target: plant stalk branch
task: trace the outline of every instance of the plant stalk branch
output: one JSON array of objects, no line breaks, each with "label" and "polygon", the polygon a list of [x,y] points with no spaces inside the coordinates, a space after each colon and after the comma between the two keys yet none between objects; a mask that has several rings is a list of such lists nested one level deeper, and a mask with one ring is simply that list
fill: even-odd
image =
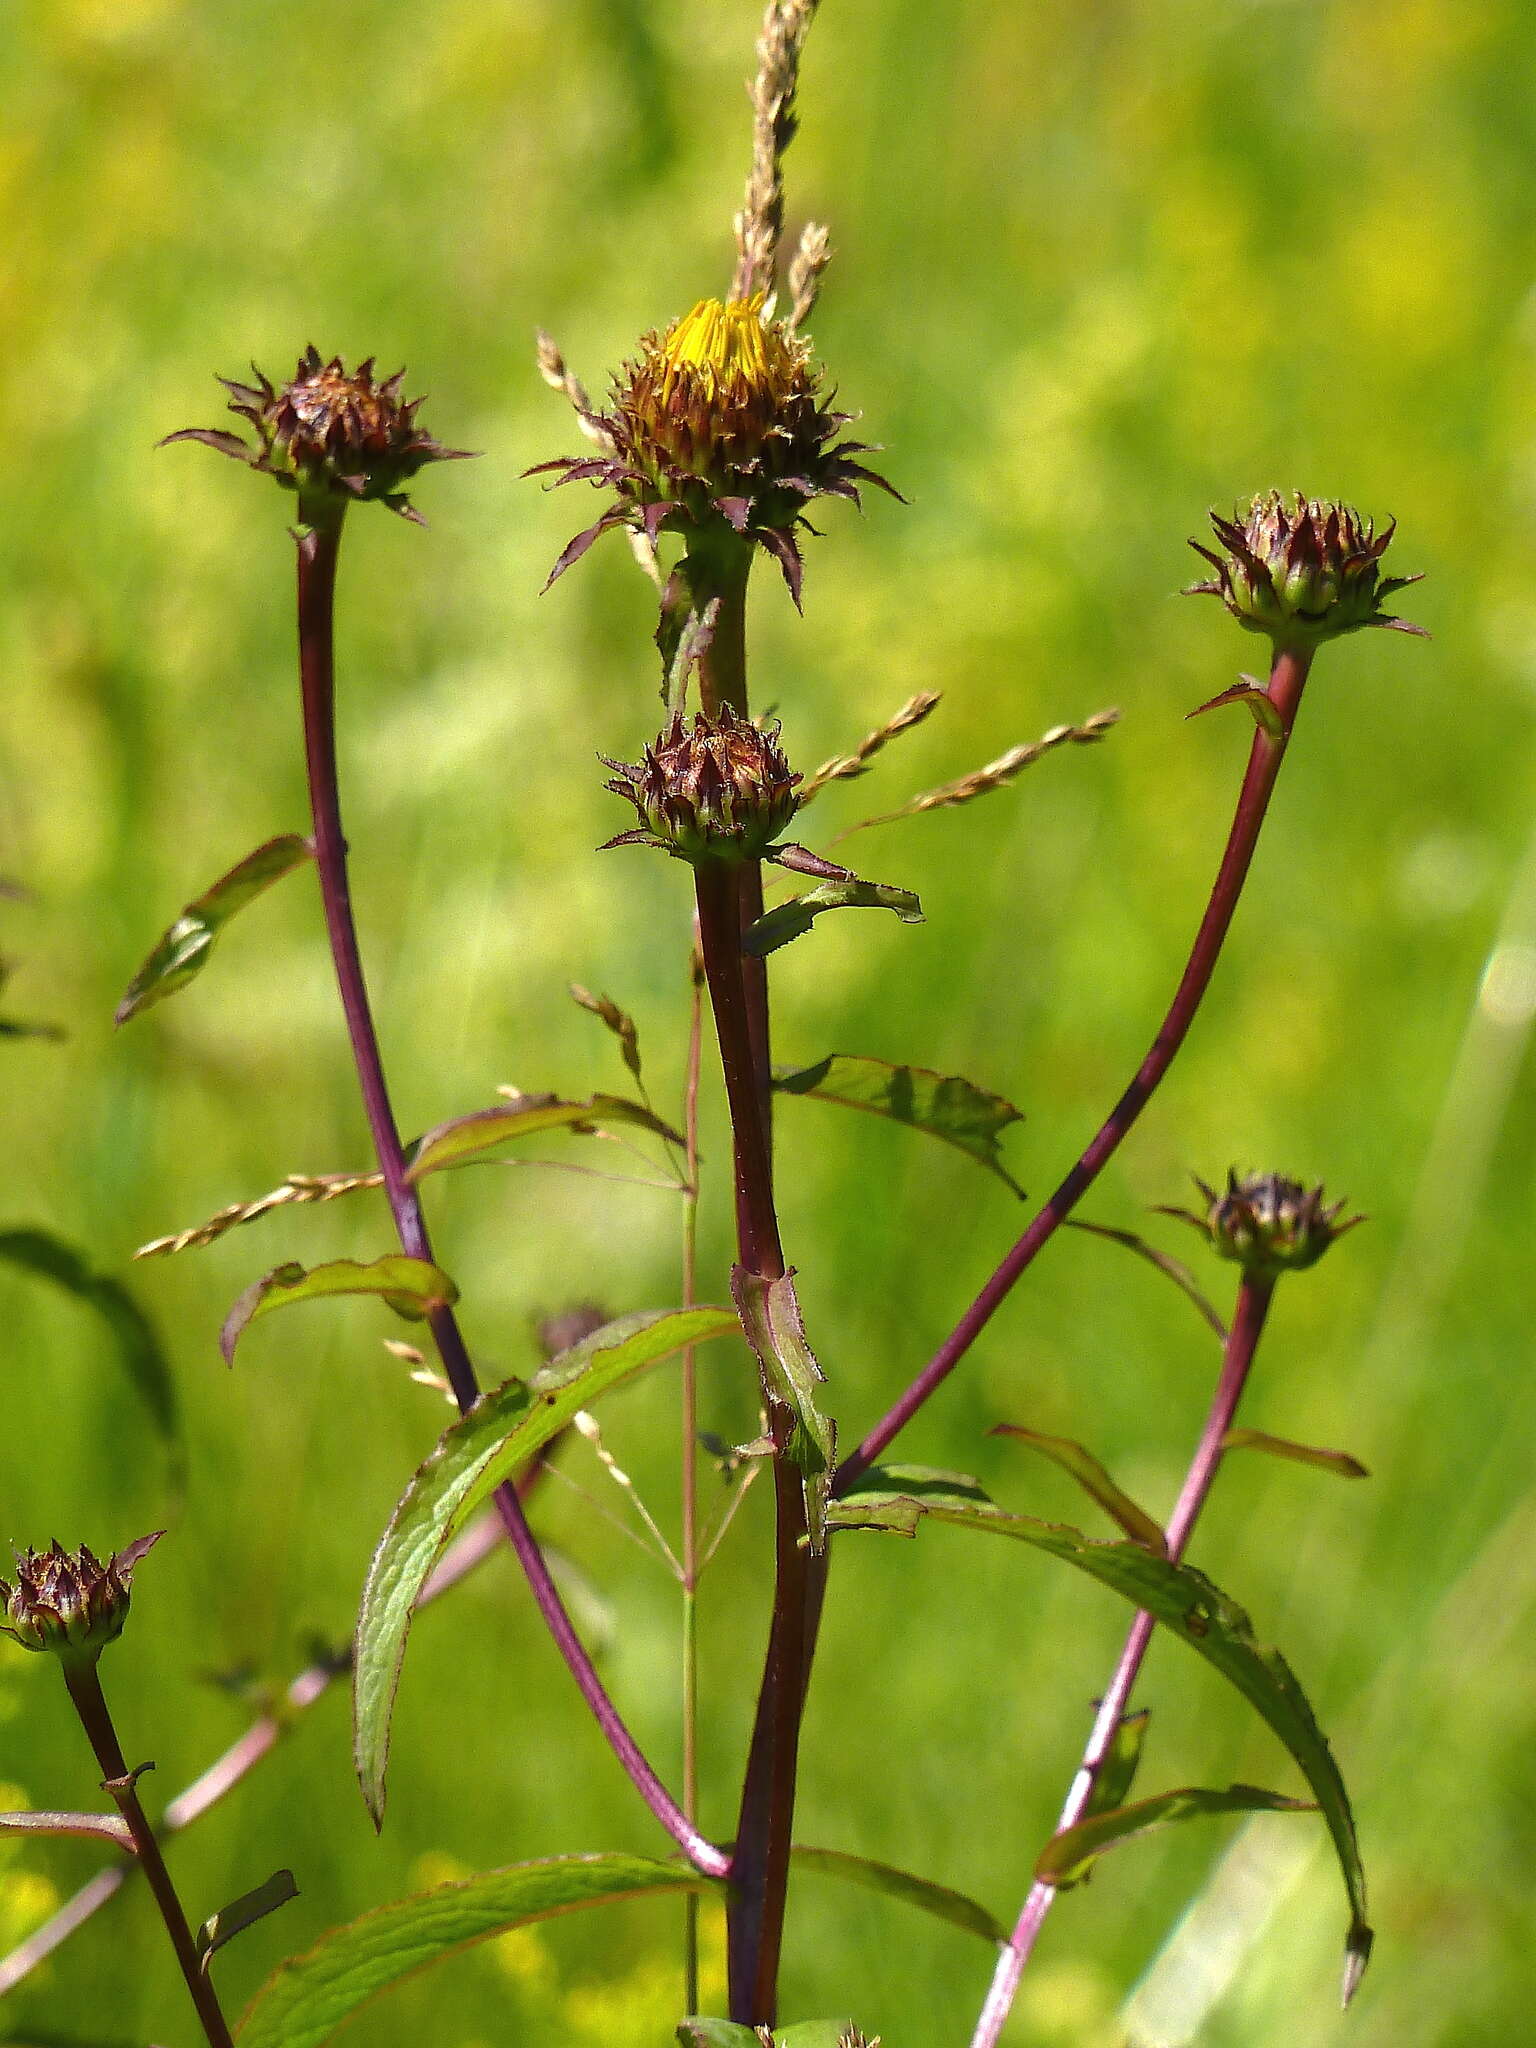
[{"label": "plant stalk branch", "polygon": [[[1166,1529],[1167,1553],[1172,1562],[1180,1562],[1221,1464],[1223,1440],[1230,1429],[1264,1329],[1273,1294],[1274,1279],[1244,1276],[1218,1382],[1198,1445]],[[1082,1759],[1057,1824],[1057,1834],[1077,1825],[1084,1817],[1126,1711],[1156,1624],[1144,1610],[1135,1616],[1112,1678],[1101,1701]],[[989,1993],[972,2039],[971,2048],[996,2048],[1027,1962],[1056,1895],[1056,1886],[1036,1881],[1029,1892],[1009,1942],[1001,1952]]]},{"label": "plant stalk branch", "polygon": [[1221,864],[1185,968],[1168,1011],[1140,1067],[1099,1131],[976,1297],[927,1366],[839,1468],[833,1491],[844,1492],[875,1462],[955,1368],[1040,1251],[1067,1218],[1130,1131],[1168,1071],[1187,1034],[1210,983],[1242,891],[1296,717],[1310,666],[1310,654],[1281,651],[1274,658],[1267,693],[1279,716],[1280,732],[1257,729]]},{"label": "plant stalk branch", "polygon": [[[419,1199],[409,1179],[388,1091],[361,963],[351,904],[336,762],[334,703],[334,594],[342,521],[340,513],[302,531],[298,546],[298,623],[304,731],[316,855],[328,934],[363,1100],[401,1247],[408,1256],[432,1261],[430,1241]],[[613,1752],[657,1820],[698,1869],[723,1876],[729,1859],[694,1828],[653,1770],[607,1693],[571,1621],[513,1487],[504,1483],[495,1494],[496,1508],[546,1624]],[[427,1318],[456,1402],[464,1413],[480,1395],[477,1378],[454,1313],[444,1305]]]},{"label": "plant stalk branch", "polygon": [[190,1927],[156,1839],[135,1789],[135,1776],[126,1763],[100,1683],[97,1665],[66,1662],[63,1667],[65,1682],[109,1792],[130,1832],[136,1856],[155,1900],[193,2004],[210,2048],[233,2048],[233,2037],[225,2020],[211,1978],[204,1972]]}]

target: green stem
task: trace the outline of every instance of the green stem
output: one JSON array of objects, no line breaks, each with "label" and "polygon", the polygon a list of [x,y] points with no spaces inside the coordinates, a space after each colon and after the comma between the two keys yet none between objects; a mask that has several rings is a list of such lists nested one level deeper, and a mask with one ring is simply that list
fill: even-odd
[{"label": "green stem", "polygon": [[135,1776],[127,1766],[101,1686],[96,1665],[65,1662],[62,1667],[66,1685],[104,1778],[104,1787],[113,1799],[128,1828],[136,1855],[164,1924],[197,2015],[210,2048],[233,2048],[233,2040],[210,1977],[206,1975],[188,1922],[154,1834],[136,1793]]}]

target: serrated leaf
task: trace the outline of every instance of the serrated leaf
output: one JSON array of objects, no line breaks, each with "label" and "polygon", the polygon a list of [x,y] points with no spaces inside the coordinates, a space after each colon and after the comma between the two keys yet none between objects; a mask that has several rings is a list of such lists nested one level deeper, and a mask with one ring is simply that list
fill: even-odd
[{"label": "serrated leaf", "polygon": [[452,1305],[459,1296],[454,1282],[436,1265],[400,1254],[388,1254],[366,1264],[343,1259],[308,1269],[293,1261],[279,1266],[244,1291],[229,1311],[221,1332],[220,1347],[226,1362],[232,1365],[237,1344],[251,1322],[293,1303],[332,1296],[374,1295],[408,1320],[422,1320],[436,1306]]},{"label": "serrated leaf", "polygon": [[478,1942],[530,1922],[567,1912],[649,1893],[702,1892],[718,1888],[718,1882],[685,1867],[629,1855],[587,1855],[511,1866],[440,1886],[376,1910],[328,1933],[314,1948],[279,1965],[248,2008],[238,2031],[239,2048],[322,2048],[346,2021],[390,1986]]},{"label": "serrated leaf", "polygon": [[1096,1775],[1084,1812],[1085,1820],[1126,1804],[1140,1766],[1150,1715],[1146,1708],[1123,1716],[1117,1724],[1104,1759]]},{"label": "serrated leaf", "polygon": [[217,936],[229,919],[281,878],[314,857],[312,846],[303,835],[290,834],[278,836],[254,850],[189,904],[159,940],[132,981],[114,1016],[118,1025],[185,986],[206,964]]},{"label": "serrated leaf", "polygon": [[743,951],[750,955],[762,958],[810,930],[816,918],[826,911],[847,907],[880,907],[892,910],[904,924],[925,922],[917,894],[907,890],[854,877],[843,880],[828,880],[766,912],[747,929],[742,938]]},{"label": "serrated leaf", "polygon": [[79,1812],[22,1810],[0,1812],[0,1831],[22,1834],[50,1834],[96,1838],[108,1841],[120,1849],[132,1850],[132,1833],[120,1815]]},{"label": "serrated leaf", "polygon": [[963,1151],[997,1175],[1020,1198],[1024,1191],[1004,1167],[999,1150],[1000,1133],[1023,1117],[1013,1103],[962,1078],[870,1057],[834,1054],[806,1067],[775,1066],[773,1087],[784,1093],[809,1096],[873,1113],[927,1133]]},{"label": "serrated leaf", "polygon": [[205,1920],[195,1935],[195,1947],[205,1973],[213,1954],[241,1933],[298,1895],[298,1888],[291,1870],[280,1869],[261,1885],[252,1889]]},{"label": "serrated leaf", "polygon": [[934,1488],[922,1497],[872,1467],[856,1492],[830,1503],[828,1526],[878,1528],[911,1536],[924,1518],[1014,1538],[1075,1566],[1151,1615],[1214,1667],[1255,1709],[1290,1752],[1316,1796],[1332,1838],[1352,1912],[1346,1945],[1346,1997],[1356,1984],[1370,1946],[1364,1873],[1349,1799],[1337,1764],[1298,1681],[1279,1651],[1257,1644],[1248,1614],[1195,1568],[1155,1556],[1135,1543],[1097,1543],[1071,1527],[1042,1522]]},{"label": "serrated leaf", "polygon": [[1080,1443],[1037,1432],[1020,1425],[1005,1423],[995,1425],[989,1433],[1023,1442],[1073,1477],[1089,1496],[1131,1540],[1161,1555],[1167,1550],[1165,1534],[1158,1523],[1120,1488],[1100,1461]]},{"label": "serrated leaf", "polygon": [[747,1339],[760,1363],[766,1399],[791,1409],[796,1419],[787,1454],[801,1474],[805,1499],[808,1537],[812,1551],[818,1554],[824,1546],[825,1514],[836,1442],[836,1426],[819,1408],[815,1392],[826,1378],[807,1342],[793,1280],[793,1270],[771,1280],[737,1265],[732,1272],[732,1291]]},{"label": "serrated leaf", "polygon": [[353,1689],[355,1762],[363,1795],[376,1825],[382,1825],[391,1718],[415,1603],[443,1552],[499,1485],[602,1393],[677,1351],[738,1330],[737,1316],[723,1308],[701,1307],[677,1311],[643,1311],[611,1322],[551,1361],[528,1382],[514,1379],[484,1396],[445,1431],[400,1498],[371,1562],[357,1621]]},{"label": "serrated leaf", "polygon": [[1307,1445],[1248,1428],[1234,1428],[1226,1433],[1222,1441],[1223,1451],[1247,1448],[1333,1472],[1337,1476],[1354,1479],[1370,1477],[1368,1468],[1349,1454],[1333,1449]]},{"label": "serrated leaf", "polygon": [[637,1126],[680,1146],[684,1138],[641,1104],[598,1092],[585,1102],[567,1102],[551,1094],[519,1095],[512,1100],[435,1126],[407,1148],[408,1179],[416,1183],[432,1172],[461,1163],[495,1146],[555,1128],[588,1129],[617,1122]]},{"label": "serrated leaf", "polygon": [[1037,1860],[1033,1876],[1040,1882],[1065,1890],[1085,1880],[1098,1856],[1118,1844],[1173,1824],[1210,1816],[1261,1811],[1316,1812],[1315,1804],[1242,1784],[1233,1784],[1224,1790],[1181,1788],[1129,1805],[1107,1809],[1052,1837]]},{"label": "serrated leaf", "polygon": [[118,1360],[162,1438],[173,1444],[178,1436],[178,1404],[170,1367],[153,1324],[126,1288],[112,1276],[94,1272],[78,1250],[48,1232],[30,1228],[0,1230],[0,1261],[49,1281],[95,1312],[110,1334]]},{"label": "serrated leaf", "polygon": [[985,1907],[967,1895],[894,1866],[852,1854],[796,1844],[791,1851],[794,1866],[873,1889],[998,1945],[1007,1940],[1007,1930]]}]

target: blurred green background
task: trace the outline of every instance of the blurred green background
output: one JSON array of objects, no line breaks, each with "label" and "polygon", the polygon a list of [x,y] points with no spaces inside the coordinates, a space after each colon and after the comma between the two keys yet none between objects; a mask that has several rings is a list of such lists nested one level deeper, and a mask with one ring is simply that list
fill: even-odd
[{"label": "blurred green background", "polygon": [[[1379,1956],[1347,2023],[1334,2010],[1343,1903],[1319,1824],[1283,1818],[1134,1845],[1053,1914],[1008,2039],[1047,2048],[1506,2045],[1529,2028],[1536,1926],[1530,1024],[1536,1009],[1536,864],[1529,737],[1536,670],[1536,25],[1522,0],[827,0],[808,56],[790,207],[835,229],[816,345],[911,504],[831,511],[810,556],[804,621],[764,574],[751,621],[756,691],[807,768],[929,686],[945,705],[865,782],[821,800],[822,833],[1108,703],[1126,716],[1104,747],[1054,756],[1007,793],[865,839],[863,869],[920,889],[929,923],[832,919],[775,965],[781,1053],[866,1052],[967,1073],[1025,1108],[1008,1156],[1032,1190],[1054,1183],[1144,1050],[1206,895],[1248,738],[1242,714],[1182,719],[1263,655],[1213,604],[1173,602],[1208,504],[1292,484],[1401,520],[1392,567],[1430,572],[1404,605],[1435,640],[1360,635],[1323,655],[1235,935],[1188,1052],[1084,1213],[1122,1224],[1234,1161],[1328,1179],[1373,1221],[1280,1300],[1247,1419],[1364,1458],[1366,1484],[1251,1458],[1226,1473],[1195,1552],[1295,1663],[1342,1755],[1374,1880]],[[35,893],[0,908],[10,1013],[62,1021],[68,1040],[4,1045],[5,1223],[49,1226],[117,1274],[137,1244],[301,1172],[367,1161],[312,885],[300,876],[243,916],[196,987],[113,1036],[113,1003],[176,908],[259,840],[303,825],[284,500],[231,465],[157,437],[222,418],[212,372],[287,371],[303,344],[408,364],[430,428],[485,459],[421,480],[430,532],[358,516],[342,568],[343,751],[359,910],[402,1122],[409,1130],[489,1102],[499,1082],[576,1093],[621,1082],[609,1043],[564,994],[575,977],[633,1008],[661,1105],[681,1075],[685,876],[661,859],[591,850],[622,823],[592,754],[631,753],[656,724],[652,597],[617,540],[541,599],[546,566],[599,501],[519,480],[577,437],[531,359],[543,323],[597,391],[640,333],[726,284],[756,0],[49,1],[4,9],[0,386],[7,479],[0,561],[0,867]],[[345,1637],[370,1546],[444,1416],[380,1349],[387,1321],[363,1303],[299,1311],[253,1333],[232,1375],[213,1345],[228,1300],[273,1263],[387,1249],[381,1204],[288,1212],[131,1278],[169,1343],[184,1412],[185,1494],[92,1321],[38,1283],[0,1275],[5,1347],[0,1537],[113,1544],[169,1521],[108,1674],[127,1748],[166,1798],[245,1725],[211,1671],[282,1681],[315,1635]],[[1046,1560],[941,1532],[840,1554],[805,1748],[800,1838],[905,1862],[1013,1914],[1125,1625],[1117,1602]],[[230,1949],[220,1971],[233,2010],[290,1947],[436,1877],[557,1850],[663,1846],[583,1714],[509,1563],[497,1559],[419,1626],[401,1698],[389,1825],[376,1841],[353,1786],[340,1690],[174,1856],[197,1916],[289,1862],[303,1896]],[[1155,1510],[1170,1502],[1207,1398],[1213,1349],[1172,1289],[1107,1246],[1057,1242],[902,1448],[1049,1516],[1086,1516],[1065,1479],[983,1434],[999,1418],[1085,1438]],[[848,1437],[921,1365],[1022,1221],[1008,1191],[931,1141],[811,1102],[781,1113],[786,1243]],[[487,1366],[525,1368],[535,1315],[596,1295],[614,1312],[677,1298],[676,1199],[522,1165],[434,1183],[433,1220]],[[677,1909],[639,1904],[493,1944],[401,1990],[358,2028],[375,2045],[652,2048],[677,2015]],[[964,2043],[990,1968],[970,1938],[809,1877],[793,1898],[785,2013],[853,2011],[892,2048]],[[579,1448],[536,1520],[600,1596],[605,1677],[674,1781],[677,1603],[666,1576],[598,1514],[623,1505]],[[142,1898],[122,1898],[0,2011],[15,2041],[186,2044],[192,2027]],[[765,1502],[753,1497],[704,1592],[706,1825],[728,1830],[764,1629]],[[1295,1781],[1267,1731],[1179,1645],[1155,1647],[1145,1785]],[[0,1773],[15,1803],[90,1803],[93,1776],[52,1670],[0,1656]],[[676,1379],[665,1371],[604,1411],[609,1441],[667,1526],[676,1518]],[[18,1939],[96,1865],[86,1844],[0,1850],[0,1939]],[[705,1370],[705,1422],[735,1439],[752,1428],[749,1375],[721,1345]],[[725,1284],[725,1139],[708,1105],[705,1294]]]}]

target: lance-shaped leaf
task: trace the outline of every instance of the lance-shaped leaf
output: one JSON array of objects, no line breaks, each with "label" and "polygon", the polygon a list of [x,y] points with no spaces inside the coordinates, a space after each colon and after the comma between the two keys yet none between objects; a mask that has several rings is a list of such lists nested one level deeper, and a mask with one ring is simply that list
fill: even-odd
[{"label": "lance-shaped leaf", "polygon": [[1157,1248],[1135,1233],[1075,1217],[1065,1219],[1067,1227],[1122,1246],[1146,1261],[1172,1281],[1191,1302],[1218,1339],[1224,1343],[1228,1334],[1225,1323],[1198,1285],[1192,1272],[1183,1262]]},{"label": "lance-shaped leaf", "polygon": [[1251,1449],[1332,1472],[1339,1477],[1356,1479],[1370,1477],[1367,1466],[1349,1454],[1338,1450],[1303,1444],[1249,1428],[1233,1428],[1222,1439],[1222,1450]]},{"label": "lance-shaped leaf", "polygon": [[301,835],[289,834],[272,839],[256,849],[189,904],[160,939],[132,981],[114,1016],[118,1025],[185,986],[205,966],[217,936],[229,919],[282,877],[314,857],[310,841]]},{"label": "lance-shaped leaf", "polygon": [[836,1441],[836,1426],[817,1406],[816,1391],[826,1378],[807,1342],[793,1280],[793,1270],[770,1280],[737,1266],[732,1272],[732,1290],[744,1330],[761,1367],[765,1397],[793,1411],[795,1423],[787,1454],[800,1472],[805,1496],[808,1535],[812,1552],[820,1553],[824,1543],[825,1513]]},{"label": "lance-shaped leaf", "polygon": [[919,897],[912,892],[895,886],[865,880],[792,846],[779,849],[777,857],[781,865],[792,866],[830,876],[808,891],[770,909],[746,930],[741,943],[746,954],[763,957],[810,930],[817,916],[828,910],[847,907],[881,907],[893,911],[904,924],[924,923]]},{"label": "lance-shaped leaf", "polygon": [[567,1102],[551,1094],[517,1095],[506,1102],[435,1126],[407,1148],[408,1178],[416,1183],[433,1171],[458,1165],[502,1144],[559,1127],[585,1132],[614,1122],[637,1126],[680,1146],[685,1139],[643,1105],[600,1092],[584,1102]]},{"label": "lance-shaped leaf", "polygon": [[291,1870],[279,1869],[267,1880],[209,1917],[196,1933],[195,1947],[205,1974],[214,1953],[239,1934],[298,1895],[298,1888]]},{"label": "lance-shaped leaf", "polygon": [[990,1434],[1022,1441],[1067,1472],[1131,1540],[1160,1555],[1166,1551],[1166,1540],[1161,1526],[1118,1486],[1101,1462],[1079,1442],[1036,1432],[1020,1425],[1005,1423],[995,1425]]},{"label": "lance-shaped leaf", "polygon": [[134,1847],[130,1828],[120,1815],[82,1812],[24,1810],[0,1812],[0,1832],[77,1836],[106,1840],[119,1849],[131,1851]]},{"label": "lance-shaped leaf", "polygon": [[721,2018],[690,2016],[678,2025],[676,2037],[682,2048],[762,2048],[762,2036],[753,2028]]},{"label": "lance-shaped leaf", "polygon": [[808,1870],[878,1891],[990,1942],[1001,1944],[1007,1939],[1007,1930],[984,1906],[967,1895],[894,1866],[852,1854],[796,1844],[791,1853],[796,1870]]},{"label": "lance-shaped leaf", "polygon": [[354,1754],[360,1785],[376,1825],[382,1825],[392,1711],[415,1605],[429,1576],[445,1551],[495,1489],[601,1394],[675,1352],[737,1330],[737,1317],[723,1308],[701,1307],[676,1311],[643,1311],[611,1322],[552,1360],[528,1382],[516,1379],[487,1394],[445,1431],[396,1506],[371,1562],[356,1627],[354,1678]]},{"label": "lance-shaped leaf", "polygon": [[1072,1528],[1013,1514],[945,1487],[943,1474],[915,1487],[907,1473],[870,1468],[854,1492],[830,1504],[828,1526],[877,1528],[912,1536],[925,1518],[1015,1539],[1075,1566],[1151,1615],[1215,1668],[1256,1710],[1290,1752],[1316,1796],[1334,1844],[1352,1912],[1346,1944],[1345,1993],[1347,2002],[1364,1970],[1372,1938],[1367,1919],[1365,1880],[1350,1802],[1335,1760],[1298,1681],[1279,1651],[1257,1644],[1248,1614],[1201,1573],[1131,1543],[1097,1543]]},{"label": "lance-shaped leaf", "polygon": [[1021,1199],[1024,1191],[1004,1167],[999,1148],[1000,1133],[1023,1117],[1015,1105],[959,1076],[946,1076],[925,1068],[897,1064],[870,1057],[833,1054],[807,1067],[775,1066],[774,1087],[787,1094],[808,1096],[866,1111],[925,1132],[960,1149],[996,1174]]},{"label": "lance-shaped leaf", "polygon": [[18,1228],[0,1231],[0,1261],[47,1280],[93,1311],[109,1334],[119,1362],[162,1438],[174,1443],[178,1430],[178,1411],[173,1377],[155,1328],[128,1290],[112,1276],[94,1272],[78,1250],[42,1229]]},{"label": "lance-shaped leaf", "polygon": [[1111,1738],[1108,1750],[1095,1778],[1085,1809],[1084,1820],[1127,1804],[1139,1768],[1149,1722],[1149,1710],[1142,1709],[1121,1717]]},{"label": "lance-shaped leaf", "polygon": [[344,1259],[308,1269],[293,1261],[281,1265],[246,1289],[231,1308],[221,1331],[220,1344],[226,1362],[232,1365],[237,1344],[251,1322],[290,1304],[325,1297],[356,1295],[376,1296],[408,1320],[422,1320],[436,1307],[453,1305],[459,1292],[449,1276],[430,1262],[391,1253],[366,1264]]},{"label": "lance-shaped leaf", "polygon": [[1084,1881],[1098,1856],[1118,1844],[1173,1824],[1210,1816],[1264,1811],[1316,1812],[1315,1804],[1243,1784],[1234,1784],[1224,1789],[1180,1788],[1128,1805],[1103,1810],[1051,1838],[1035,1863],[1034,1878],[1062,1890]]},{"label": "lance-shaped leaf", "polygon": [[630,1855],[575,1855],[485,1872],[387,1905],[329,1932],[312,1950],[281,1963],[248,2007],[238,2031],[240,2048],[322,2048],[349,2019],[389,1987],[487,1938],[554,1915],[652,1893],[695,1893],[718,1889],[717,1882],[682,1866]]}]

